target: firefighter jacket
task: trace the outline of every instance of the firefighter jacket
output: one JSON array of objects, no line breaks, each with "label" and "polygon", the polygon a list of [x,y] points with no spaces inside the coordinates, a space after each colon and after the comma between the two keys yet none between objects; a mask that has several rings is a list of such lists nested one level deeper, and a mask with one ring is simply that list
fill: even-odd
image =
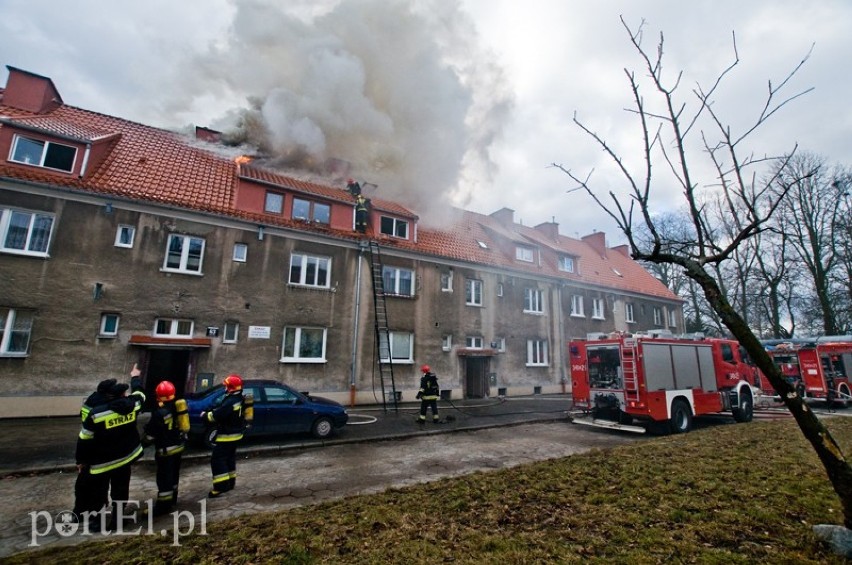
[{"label": "firefighter jacket", "polygon": [[[126,397],[112,398],[107,397],[104,402],[94,406],[85,404],[81,410],[82,427],[77,440],[76,463],[89,467],[89,472],[94,475],[107,472],[129,464],[141,456],[143,450],[137,426],[137,419],[146,395],[141,391],[136,391]],[[99,400],[92,395],[86,400]]]},{"label": "firefighter jacket", "polygon": [[431,372],[427,372],[421,377],[420,386],[418,397],[424,400],[437,400],[439,396],[439,387],[436,375]]},{"label": "firefighter jacket", "polygon": [[170,456],[184,452],[185,434],[178,428],[177,413],[174,400],[162,403],[157,409],[152,412],[150,420],[144,427],[144,443],[149,444],[154,444],[156,456]]},{"label": "firefighter jacket", "polygon": [[244,407],[242,391],[237,391],[228,394],[224,397],[220,405],[205,414],[207,421],[215,425],[217,430],[214,440],[216,443],[220,443],[238,441],[242,439],[245,428]]}]

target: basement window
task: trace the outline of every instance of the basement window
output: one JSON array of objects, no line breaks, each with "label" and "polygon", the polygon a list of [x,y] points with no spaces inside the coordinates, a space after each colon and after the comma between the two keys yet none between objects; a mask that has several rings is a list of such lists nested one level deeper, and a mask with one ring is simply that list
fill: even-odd
[{"label": "basement window", "polygon": [[101,315],[101,321],[99,335],[101,337],[116,337],[118,333],[120,315],[113,313],[106,313]]},{"label": "basement window", "polygon": [[10,161],[67,172],[73,171],[77,151],[75,147],[52,142],[17,136],[16,135]]}]

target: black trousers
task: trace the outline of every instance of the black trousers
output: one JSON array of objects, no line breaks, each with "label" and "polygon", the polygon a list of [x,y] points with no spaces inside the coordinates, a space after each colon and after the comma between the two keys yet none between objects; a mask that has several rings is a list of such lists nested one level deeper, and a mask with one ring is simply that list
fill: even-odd
[{"label": "black trousers", "polygon": [[420,419],[425,420],[427,412],[427,408],[431,408],[433,420],[438,420],[439,416],[438,417],[437,399],[433,398],[429,399],[425,398],[421,399],[420,414]]},{"label": "black trousers", "polygon": [[92,475],[89,471],[89,466],[84,466],[82,470],[78,472],[75,484],[75,502],[73,511],[78,517],[84,512],[96,512],[102,509],[108,503],[109,481],[108,473]]},{"label": "black trousers", "polygon": [[236,479],[236,447],[238,442],[234,441],[232,442],[218,442],[214,444],[211,455],[211,469],[213,477],[213,490],[220,492],[224,492],[234,488]]},{"label": "black trousers", "polygon": [[157,497],[154,507],[154,513],[166,511],[177,504],[179,480],[182,454],[179,453],[174,455],[156,455],[156,481],[158,490]]}]

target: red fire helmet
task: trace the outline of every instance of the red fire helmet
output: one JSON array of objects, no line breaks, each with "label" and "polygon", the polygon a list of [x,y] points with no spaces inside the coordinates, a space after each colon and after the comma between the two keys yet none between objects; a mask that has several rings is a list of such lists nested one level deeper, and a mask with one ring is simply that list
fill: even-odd
[{"label": "red fire helmet", "polygon": [[223,382],[227,392],[233,392],[237,391],[242,390],[243,384],[242,378],[238,375],[232,374],[226,377]]},{"label": "red fire helmet", "polygon": [[156,397],[158,402],[165,402],[173,400],[175,398],[176,390],[175,386],[171,381],[163,380],[156,386],[155,391]]},{"label": "red fire helmet", "polygon": [[423,373],[427,373],[431,371],[431,369],[429,365],[424,364],[424,365],[421,366],[421,370]]}]

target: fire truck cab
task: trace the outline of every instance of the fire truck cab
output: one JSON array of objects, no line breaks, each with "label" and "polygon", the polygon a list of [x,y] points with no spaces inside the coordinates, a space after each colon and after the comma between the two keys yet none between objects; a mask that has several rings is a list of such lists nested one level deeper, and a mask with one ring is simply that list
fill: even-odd
[{"label": "fire truck cab", "polygon": [[[764,346],[790,384],[795,387],[806,402],[824,402],[837,407],[847,407],[852,401],[852,386],[849,381],[852,374],[852,336],[823,336],[814,339],[780,340],[763,341]],[[767,383],[765,387],[767,394],[777,394]]]},{"label": "fire truck cab", "polygon": [[[736,340],[708,338],[698,335],[687,337],[617,334],[591,334],[584,340],[575,340],[568,343],[574,408],[584,415],[573,419],[575,423],[644,433],[650,424],[657,429],[661,427],[673,433],[684,433],[691,429],[693,416],[730,411],[737,422],[748,422],[753,418],[754,399],[760,387],[760,374]],[[643,425],[634,427],[633,422]]]}]

